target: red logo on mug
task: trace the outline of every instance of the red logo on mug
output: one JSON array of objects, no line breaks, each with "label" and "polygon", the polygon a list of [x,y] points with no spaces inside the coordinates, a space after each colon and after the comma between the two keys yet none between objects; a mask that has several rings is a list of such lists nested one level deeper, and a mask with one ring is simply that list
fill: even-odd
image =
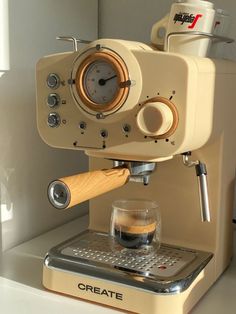
[{"label": "red logo on mug", "polygon": [[193,29],[195,26],[198,20],[198,19],[202,17],[202,14],[197,14],[194,19],[193,23],[187,27],[190,29]]},{"label": "red logo on mug", "polygon": [[197,21],[203,16],[202,14],[198,14],[196,15],[188,13],[184,13],[180,12],[181,13],[176,13],[174,17],[174,22],[181,22],[181,26],[182,25],[185,23],[190,23],[192,24],[188,26],[189,29],[193,29],[196,25]]}]

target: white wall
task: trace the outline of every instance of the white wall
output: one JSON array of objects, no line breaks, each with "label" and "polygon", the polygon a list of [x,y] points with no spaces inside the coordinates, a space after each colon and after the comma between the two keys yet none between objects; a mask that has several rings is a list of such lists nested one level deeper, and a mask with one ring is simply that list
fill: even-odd
[{"label": "white wall", "polygon": [[173,0],[104,0],[99,0],[99,38],[120,38],[132,40],[142,41],[149,44],[150,31],[153,24],[167,13]]},{"label": "white wall", "polygon": [[10,54],[11,70],[0,79],[0,198],[1,202],[0,251],[11,247],[75,217],[86,212],[87,204],[83,204],[67,212],[60,212],[50,206],[46,196],[47,185],[52,179],[71,174],[81,172],[87,169],[87,159],[84,154],[79,152],[58,150],[48,147],[39,137],[36,127],[35,98],[35,63],[41,56],[71,49],[71,45],[56,41],[56,35],[73,35],[87,39],[97,39],[97,0],[9,0],[10,28]]}]

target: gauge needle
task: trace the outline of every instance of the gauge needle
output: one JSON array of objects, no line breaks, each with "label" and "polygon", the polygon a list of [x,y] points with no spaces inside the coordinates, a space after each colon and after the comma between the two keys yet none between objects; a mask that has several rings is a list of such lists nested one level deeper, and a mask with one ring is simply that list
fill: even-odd
[{"label": "gauge needle", "polygon": [[104,86],[105,85],[107,81],[111,80],[116,77],[118,76],[116,75],[114,75],[106,79],[101,79],[103,78],[99,79],[99,81],[98,82],[100,86]]}]

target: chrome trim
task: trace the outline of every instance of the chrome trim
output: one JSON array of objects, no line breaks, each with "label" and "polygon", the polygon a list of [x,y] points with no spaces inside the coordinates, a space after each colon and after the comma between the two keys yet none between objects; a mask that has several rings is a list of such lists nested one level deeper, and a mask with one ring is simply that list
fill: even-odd
[{"label": "chrome trim", "polygon": [[[56,112],[52,112],[48,114],[47,125],[52,128],[56,128],[60,126],[61,122],[61,119],[58,113]],[[53,118],[53,121],[48,120],[51,118]]]},{"label": "chrome trim", "polygon": [[207,176],[204,174],[202,174],[198,176],[198,179],[199,193],[201,212],[201,218],[203,222],[205,221],[210,222],[211,218],[210,217],[210,210],[208,193],[208,189]]},{"label": "chrome trim", "polygon": [[78,39],[72,36],[57,36],[56,39],[59,40],[64,41],[68,41],[73,43],[73,49],[74,51],[78,51],[78,43],[88,44],[92,42],[88,40]]},{"label": "chrome trim", "polygon": [[[56,89],[60,86],[61,82],[60,77],[59,78],[58,74],[54,73],[49,73],[46,80],[48,88],[55,90]],[[50,82],[50,78],[54,78],[55,80],[55,84],[51,84]]]},{"label": "chrome trim", "polygon": [[[167,251],[172,250],[176,254],[185,255],[190,257],[188,263],[173,275],[167,276],[156,275],[152,273],[152,271],[133,269],[126,266],[104,261],[104,256],[109,254],[114,255],[114,251],[111,251],[109,243],[110,237],[106,234],[87,230],[79,235],[60,244],[49,251],[46,256],[44,262],[45,267],[54,270],[71,273],[75,275],[80,274],[91,276],[131,286],[155,293],[160,294],[175,294],[185,291],[213,257],[212,253],[178,247],[167,245],[161,245],[162,250]],[[67,252],[79,251],[82,246],[86,247],[88,243],[87,251],[95,253],[90,247],[92,243],[90,236],[97,240],[101,239],[102,246],[105,247],[105,252],[103,251],[99,251],[99,247],[95,243],[96,248],[96,252],[100,252],[101,260],[94,260],[93,258],[83,257],[81,253],[76,256]],[[141,258],[144,264],[152,262],[153,254],[152,258],[148,257]],[[161,258],[158,255],[159,250],[153,258]],[[86,237],[89,242],[86,242]]]},{"label": "chrome trim", "polygon": [[[67,208],[70,202],[71,198],[71,196],[70,191],[65,183],[59,180],[55,180],[50,183],[48,187],[48,197],[50,202],[55,208],[59,209],[63,209]],[[56,192],[56,188],[57,190],[59,186],[60,189],[57,191]],[[60,194],[57,193],[60,192]]]},{"label": "chrome trim", "polygon": [[175,36],[187,35],[192,36],[199,36],[208,37],[209,39],[221,42],[232,43],[235,41],[234,39],[222,36],[220,36],[210,33],[195,31],[184,31],[182,32],[172,32],[167,35],[167,51],[169,51],[169,45],[170,37]]}]

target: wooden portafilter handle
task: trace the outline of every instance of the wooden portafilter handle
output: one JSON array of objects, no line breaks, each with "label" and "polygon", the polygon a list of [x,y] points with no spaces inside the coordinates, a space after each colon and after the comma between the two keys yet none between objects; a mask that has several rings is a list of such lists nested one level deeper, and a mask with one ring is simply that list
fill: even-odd
[{"label": "wooden portafilter handle", "polygon": [[98,170],[75,175],[67,177],[61,178],[50,183],[48,189],[48,194],[49,200],[53,206],[59,209],[67,209],[75,205],[117,188],[122,186],[127,183],[130,175],[129,169],[123,167],[111,168],[113,169]]}]

